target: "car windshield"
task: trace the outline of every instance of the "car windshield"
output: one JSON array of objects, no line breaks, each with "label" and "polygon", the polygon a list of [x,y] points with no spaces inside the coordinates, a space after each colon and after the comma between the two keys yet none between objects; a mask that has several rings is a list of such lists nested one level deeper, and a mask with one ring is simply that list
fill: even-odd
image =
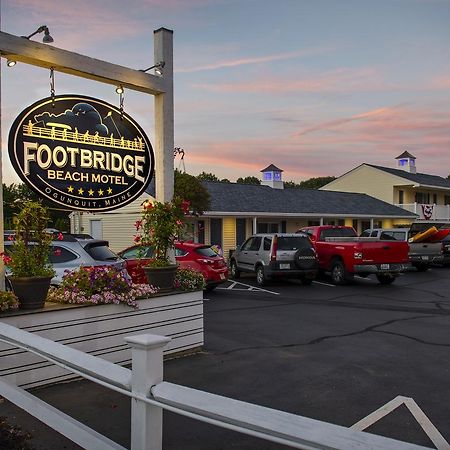
[{"label": "car windshield", "polygon": [[218,257],[219,255],[210,247],[201,247],[196,249],[195,248],[195,253],[207,257]]},{"label": "car windshield", "polygon": [[88,245],[84,248],[90,256],[95,260],[100,261],[109,261],[114,260],[114,261],[118,259],[118,257],[107,245],[103,244],[99,244],[97,245]]},{"label": "car windshield", "polygon": [[308,238],[300,236],[296,237],[292,236],[293,237],[282,237],[278,236],[278,250],[295,250],[307,248],[310,248],[311,244]]}]

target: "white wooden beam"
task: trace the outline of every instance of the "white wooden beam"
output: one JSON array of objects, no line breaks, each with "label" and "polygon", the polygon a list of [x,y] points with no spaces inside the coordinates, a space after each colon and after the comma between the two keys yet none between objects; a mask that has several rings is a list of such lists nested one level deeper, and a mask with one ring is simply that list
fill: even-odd
[{"label": "white wooden beam", "polygon": [[4,397],[13,403],[72,441],[84,448],[100,450],[127,450],[113,441],[50,405],[26,391],[4,380],[0,379],[0,391]]},{"label": "white wooden beam", "polygon": [[52,67],[57,71],[113,85],[121,85],[125,88],[154,95],[165,93],[165,80],[161,77],[107,62],[58,48],[51,45],[41,43],[12,35],[4,32],[0,32],[0,48],[1,56],[6,58],[36,66],[46,68]]}]

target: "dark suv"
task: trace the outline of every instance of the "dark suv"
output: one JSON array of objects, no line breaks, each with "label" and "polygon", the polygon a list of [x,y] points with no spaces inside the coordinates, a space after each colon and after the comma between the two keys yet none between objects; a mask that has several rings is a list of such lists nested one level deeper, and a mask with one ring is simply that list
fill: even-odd
[{"label": "dark suv", "polygon": [[233,278],[238,279],[241,272],[255,272],[258,285],[265,285],[267,281],[275,277],[294,278],[299,278],[303,284],[310,285],[318,273],[318,261],[317,254],[308,236],[304,233],[288,234],[282,233],[274,234],[256,234],[247,239],[233,254],[230,259],[230,271]]}]

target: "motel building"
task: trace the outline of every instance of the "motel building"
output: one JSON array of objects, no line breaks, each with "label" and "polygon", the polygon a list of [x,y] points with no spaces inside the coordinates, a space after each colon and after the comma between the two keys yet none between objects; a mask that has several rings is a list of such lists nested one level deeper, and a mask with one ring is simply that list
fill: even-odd
[{"label": "motel building", "polygon": [[386,167],[364,163],[339,177],[321,188],[323,190],[345,192],[360,192],[392,204],[418,215],[418,220],[450,222],[450,180],[436,175],[421,173],[417,172],[416,157],[406,151],[395,158],[397,164],[393,167]]},{"label": "motel building", "polygon": [[[418,217],[415,213],[364,193],[346,192],[306,189],[284,189],[282,170],[272,164],[261,171],[261,185],[217,182],[203,182],[211,197],[211,208],[201,216],[190,218],[190,231],[185,238],[196,242],[219,245],[223,250],[225,257],[248,237],[254,233],[293,232],[304,226],[327,224],[353,226],[360,234],[365,228],[408,225]],[[142,203],[149,199],[154,200],[154,179],[147,189],[147,193],[125,206],[110,212],[99,213],[73,212],[71,216],[71,233],[87,233],[96,238],[107,239],[112,250],[119,251],[132,245],[135,232],[134,224],[140,217]]]}]

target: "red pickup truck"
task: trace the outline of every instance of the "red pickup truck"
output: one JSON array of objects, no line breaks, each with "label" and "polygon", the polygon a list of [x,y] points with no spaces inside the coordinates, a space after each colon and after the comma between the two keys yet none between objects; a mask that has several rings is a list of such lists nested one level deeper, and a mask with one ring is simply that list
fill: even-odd
[{"label": "red pickup truck", "polygon": [[352,279],[355,274],[364,277],[374,273],[381,284],[389,284],[393,282],[398,274],[411,270],[411,265],[408,254],[410,249],[406,241],[381,241],[374,238],[360,238],[352,227],[325,225],[323,226],[312,226],[302,228],[298,231],[306,232],[314,245],[318,254],[320,270],[330,272],[333,283],[337,285],[341,285]]}]

